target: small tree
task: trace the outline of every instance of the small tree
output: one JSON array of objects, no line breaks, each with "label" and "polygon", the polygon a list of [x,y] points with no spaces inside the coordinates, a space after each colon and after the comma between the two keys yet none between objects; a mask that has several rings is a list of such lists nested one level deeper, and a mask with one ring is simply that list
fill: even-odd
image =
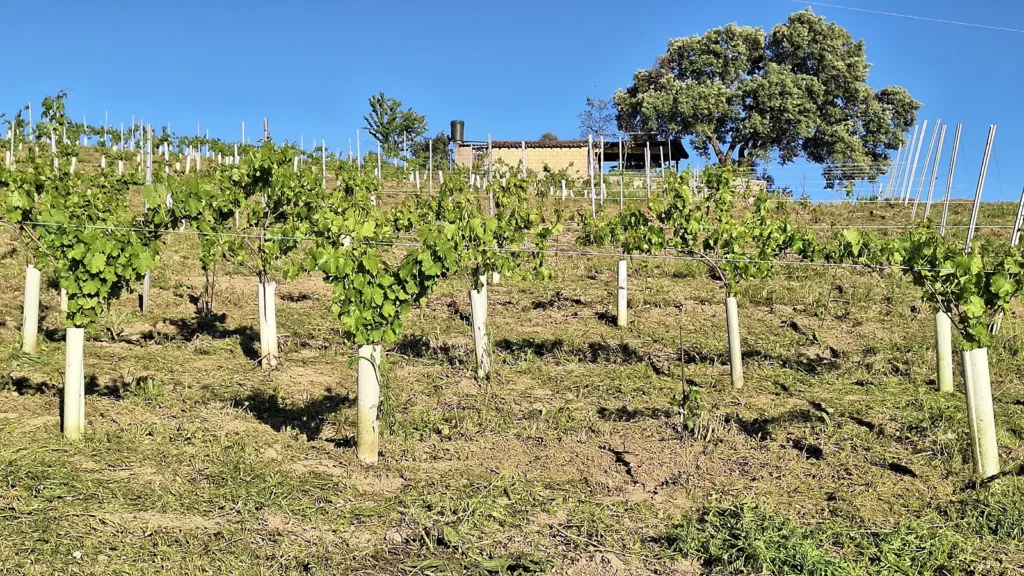
[{"label": "small tree", "polygon": [[550,132],[544,132],[540,137],[540,141],[550,141],[554,142],[559,140],[557,134]]},{"label": "small tree", "polygon": [[312,220],[315,240],[306,262],[307,269],[319,269],[332,288],[331,311],[340,319],[342,339],[359,346],[357,386],[357,456],[366,463],[377,462],[380,419],[388,429],[392,421],[393,400],[387,381],[381,377],[383,346],[394,342],[402,329],[404,319],[415,305],[422,304],[442,279],[463,267],[468,249],[488,240],[487,226],[472,195],[451,193],[450,186],[465,186],[455,179],[445,184],[436,200],[436,210],[446,212],[444,220],[431,220],[420,225],[417,234],[420,245],[407,253],[397,262],[387,256],[396,237],[386,215],[374,207],[371,199],[379,187],[379,181],[364,173],[346,178],[343,194],[334,194],[322,204]]},{"label": "small tree", "polygon": [[417,165],[425,168],[429,166],[432,149],[433,163],[434,171],[443,170],[447,171],[449,167],[450,156],[449,151],[450,139],[448,135],[442,131],[434,135],[431,139],[421,138],[410,144],[411,149],[411,153]]},{"label": "small tree", "polygon": [[389,157],[396,157],[402,152],[403,144],[407,142],[411,144],[414,140],[424,135],[427,130],[427,122],[425,116],[417,113],[411,108],[402,110],[402,103],[396,99],[387,97],[381,92],[369,98],[370,114],[364,117],[369,132],[381,145],[384,153]]},{"label": "small tree", "polygon": [[324,195],[320,167],[307,165],[295,167],[296,148],[289,146],[278,146],[270,139],[247,155],[241,166],[224,166],[222,176],[225,185],[234,188],[233,194],[239,193],[244,206],[238,211],[239,225],[236,234],[222,239],[224,251],[236,262],[249,270],[257,277],[261,344],[261,353],[264,368],[277,367],[278,344],[276,330],[276,308],[274,275],[283,272],[289,275],[298,271],[285,265],[284,261],[299,245],[300,240],[308,234],[310,218]]},{"label": "small tree", "polygon": [[[152,195],[157,198],[168,198],[173,219],[188,223],[197,232],[200,245],[200,263],[205,276],[204,287],[199,299],[198,312],[201,317],[209,317],[214,312],[214,292],[218,262],[227,256],[227,248],[221,239],[235,230],[236,214],[245,207],[244,192],[239,188],[227,185],[221,186],[206,179],[189,178],[183,180],[173,179],[164,184],[153,184],[156,189]],[[221,172],[222,179],[226,172]]]},{"label": "small tree", "polygon": [[596,138],[604,136],[607,140],[616,133],[616,103],[610,100],[589,98],[588,96],[585,110],[578,115],[581,137],[586,138],[592,135]]}]

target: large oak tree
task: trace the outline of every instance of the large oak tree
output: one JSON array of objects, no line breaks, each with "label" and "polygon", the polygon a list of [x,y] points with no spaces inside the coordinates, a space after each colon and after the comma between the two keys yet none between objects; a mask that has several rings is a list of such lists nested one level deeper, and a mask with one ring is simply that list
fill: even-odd
[{"label": "large oak tree", "polygon": [[669,40],[667,53],[659,57],[653,69],[636,71],[632,85],[615,93],[618,126],[622,132],[654,134],[661,138],[689,136],[691,147],[703,157],[723,165],[753,167],[772,158],[784,164],[801,157],[822,165],[829,188],[861,179],[873,180],[887,171],[891,152],[904,144],[904,132],[914,124],[920,104],[902,87],[889,86],[876,91],[867,84],[869,66],[862,41],[855,41],[847,30],[808,10],[795,13],[767,34],[761,29],[730,24],[702,35]]}]

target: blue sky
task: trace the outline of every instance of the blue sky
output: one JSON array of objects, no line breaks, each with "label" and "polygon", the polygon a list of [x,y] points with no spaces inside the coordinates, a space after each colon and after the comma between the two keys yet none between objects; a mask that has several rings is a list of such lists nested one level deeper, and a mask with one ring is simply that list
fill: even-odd
[{"label": "blue sky", "polygon": [[[155,125],[170,123],[176,132],[193,132],[197,120],[214,135],[237,138],[242,120],[253,135],[267,115],[275,139],[327,139],[328,146],[345,149],[363,122],[368,96],[381,90],[427,115],[431,132],[446,131],[451,118],[463,119],[469,139],[532,139],[549,130],[566,139],[579,135],[576,117],[588,96],[605,97],[630,83],[634,70],[651,65],[669,38],[697,34],[729,22],[769,28],[807,5],[787,0],[734,0],[730,2],[523,0],[512,4],[457,0],[442,2],[270,2],[266,0],[156,3],[55,0],[42,12],[32,3],[10,2],[0,6],[4,45],[21,48],[8,53],[0,96],[0,110],[9,111],[62,88],[70,92],[69,113],[99,123],[107,110],[113,126],[141,115]],[[1016,106],[1024,92],[1024,34],[921,21],[817,6],[813,10],[838,22],[866,43],[873,87],[901,84],[923,103],[921,119],[948,121],[947,160],[954,122],[965,123],[954,195],[973,196],[989,123],[999,127],[985,193],[986,199],[1018,199],[1024,176],[1024,117]],[[1008,0],[831,0],[832,4],[1024,29],[1024,3]],[[777,182],[819,191],[820,173],[812,166],[800,165],[773,169]],[[364,133],[364,150],[374,144]]]}]

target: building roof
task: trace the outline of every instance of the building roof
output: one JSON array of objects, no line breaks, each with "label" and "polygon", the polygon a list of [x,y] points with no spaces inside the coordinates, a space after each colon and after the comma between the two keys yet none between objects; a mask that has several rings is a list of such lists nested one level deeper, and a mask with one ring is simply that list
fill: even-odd
[{"label": "building roof", "polygon": [[491,143],[492,148],[509,148],[520,149],[525,142],[526,148],[586,148],[588,144],[588,140],[559,140],[555,141],[541,140],[528,140],[524,141],[502,140],[496,140]]}]

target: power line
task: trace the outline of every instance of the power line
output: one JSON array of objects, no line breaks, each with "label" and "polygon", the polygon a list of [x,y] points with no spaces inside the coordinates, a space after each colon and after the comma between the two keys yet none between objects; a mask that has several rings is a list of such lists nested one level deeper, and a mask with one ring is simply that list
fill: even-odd
[{"label": "power line", "polygon": [[847,6],[816,2],[809,2],[805,0],[789,0],[792,2],[814,6],[826,7],[873,14],[904,18],[937,23],[949,24],[977,28],[1024,34],[1024,29],[1020,29],[981,24],[952,20],[912,15],[869,9]]}]

